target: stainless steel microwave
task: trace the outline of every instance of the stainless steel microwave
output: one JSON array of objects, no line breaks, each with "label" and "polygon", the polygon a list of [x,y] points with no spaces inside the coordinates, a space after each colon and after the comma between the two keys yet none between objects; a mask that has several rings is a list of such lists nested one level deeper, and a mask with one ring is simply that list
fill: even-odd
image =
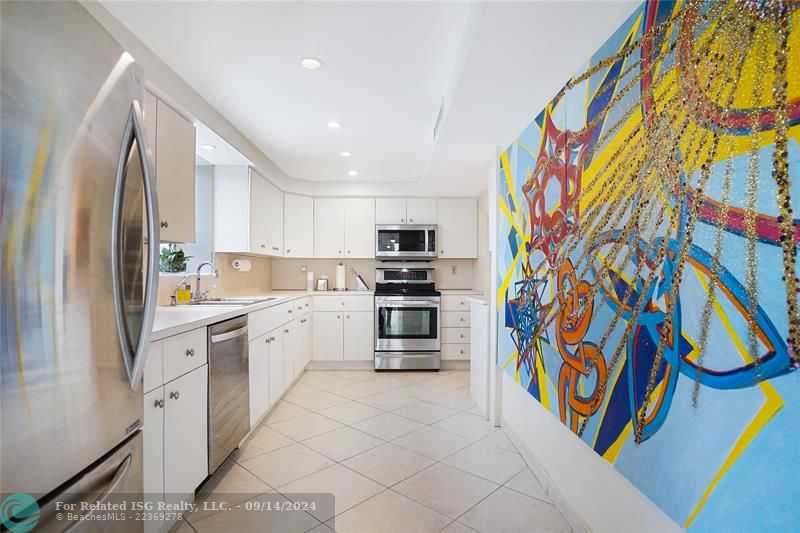
[{"label": "stainless steel microwave", "polygon": [[412,261],[425,261],[437,259],[437,225],[423,225],[405,224],[403,225],[376,225],[376,259],[387,261],[407,260]]}]

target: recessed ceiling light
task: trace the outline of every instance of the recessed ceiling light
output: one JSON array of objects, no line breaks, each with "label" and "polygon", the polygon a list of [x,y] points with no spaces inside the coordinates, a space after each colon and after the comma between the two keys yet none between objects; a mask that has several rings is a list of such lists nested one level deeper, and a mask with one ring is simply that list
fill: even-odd
[{"label": "recessed ceiling light", "polygon": [[208,151],[212,151],[216,149],[216,146],[208,144],[203,144],[205,145],[200,145],[200,149]]},{"label": "recessed ceiling light", "polygon": [[355,170],[350,170],[348,173],[348,175],[353,177],[358,175],[358,172]]},{"label": "recessed ceiling light", "polygon": [[320,59],[313,57],[305,57],[301,59],[301,64],[304,68],[312,70],[320,68],[324,64]]},{"label": "recessed ceiling light", "polygon": [[341,127],[342,125],[342,123],[338,121],[329,121],[327,124],[328,127],[332,129],[337,129]]},{"label": "recessed ceiling light", "polygon": [[341,153],[340,151],[340,156],[343,157],[347,158],[351,156],[351,153],[347,151],[342,151]]}]

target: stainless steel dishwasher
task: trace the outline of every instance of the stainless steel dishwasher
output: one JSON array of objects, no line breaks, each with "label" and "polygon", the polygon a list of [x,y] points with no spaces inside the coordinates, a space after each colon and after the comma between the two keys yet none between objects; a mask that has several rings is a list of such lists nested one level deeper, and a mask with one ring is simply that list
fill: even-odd
[{"label": "stainless steel dishwasher", "polygon": [[208,327],[209,376],[208,413],[208,447],[209,475],[213,474],[247,434],[250,428],[249,415],[249,389],[247,316],[245,315],[212,325]]}]

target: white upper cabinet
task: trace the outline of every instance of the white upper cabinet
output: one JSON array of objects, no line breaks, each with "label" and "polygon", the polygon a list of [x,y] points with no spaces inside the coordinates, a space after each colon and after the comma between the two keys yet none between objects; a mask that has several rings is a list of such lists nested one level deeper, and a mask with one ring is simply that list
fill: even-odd
[{"label": "white upper cabinet", "polygon": [[251,168],[250,173],[250,252],[278,256],[283,256],[283,226],[284,220],[283,214],[284,193]]},{"label": "white upper cabinet", "polygon": [[375,200],[371,198],[350,198],[345,200],[345,230],[344,234],[345,250],[345,257],[349,259],[354,258],[375,258]]},{"label": "white upper cabinet", "polygon": [[345,200],[340,198],[314,198],[314,257],[329,258],[344,258],[345,242]]},{"label": "white upper cabinet", "polygon": [[404,224],[406,217],[406,200],[401,198],[376,198],[375,224],[386,224],[391,225]]},{"label": "white upper cabinet", "polygon": [[283,226],[284,222],[284,194],[258,173],[244,165],[216,165],[214,170],[213,215],[213,240],[215,252],[242,253],[250,253],[282,257],[284,248]]},{"label": "white upper cabinet", "polygon": [[314,199],[311,197],[286,193],[284,197],[284,257],[310,258],[314,256]]},{"label": "white upper cabinet", "polygon": [[191,243],[196,241],[195,224],[195,147],[196,130],[192,122],[181,115],[150,92],[145,92],[144,107],[144,120],[148,144],[149,155],[154,164],[160,216],[160,240],[166,242],[184,242]]},{"label": "white upper cabinet", "polygon": [[410,198],[406,200],[406,221],[410,224],[437,224],[437,202],[435,198]]},{"label": "white upper cabinet", "polygon": [[437,216],[438,220],[437,245],[439,258],[477,258],[477,202],[474,198],[447,199],[439,198],[437,204]]},{"label": "white upper cabinet", "polygon": [[437,203],[435,198],[376,198],[376,224],[388,224],[392,225],[405,224],[437,224]]}]

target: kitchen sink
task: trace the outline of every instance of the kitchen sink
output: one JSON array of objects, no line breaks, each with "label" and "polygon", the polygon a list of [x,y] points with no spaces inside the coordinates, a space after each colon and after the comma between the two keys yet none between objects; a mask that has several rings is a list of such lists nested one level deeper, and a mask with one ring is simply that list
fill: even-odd
[{"label": "kitchen sink", "polygon": [[268,297],[266,298],[214,298],[190,302],[189,305],[197,305],[204,306],[202,305],[217,306],[245,306],[277,299],[276,297]]}]

